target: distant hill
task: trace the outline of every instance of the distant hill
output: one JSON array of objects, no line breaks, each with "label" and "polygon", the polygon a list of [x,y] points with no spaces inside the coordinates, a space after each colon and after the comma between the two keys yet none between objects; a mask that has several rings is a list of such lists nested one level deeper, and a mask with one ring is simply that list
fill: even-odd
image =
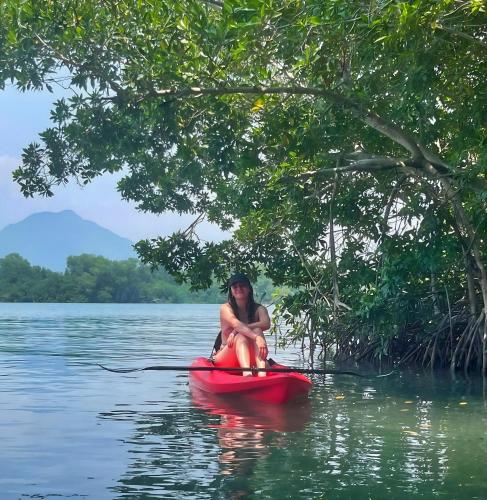
[{"label": "distant hill", "polygon": [[18,253],[33,265],[37,265],[57,271],[65,271],[67,256],[78,255],[85,253],[103,256],[111,260],[122,260],[136,256],[130,240],[119,236],[111,231],[100,226],[93,222],[85,220],[69,209],[58,213],[48,212],[36,213],[17,223],[6,226],[0,233],[0,258],[11,253]]}]

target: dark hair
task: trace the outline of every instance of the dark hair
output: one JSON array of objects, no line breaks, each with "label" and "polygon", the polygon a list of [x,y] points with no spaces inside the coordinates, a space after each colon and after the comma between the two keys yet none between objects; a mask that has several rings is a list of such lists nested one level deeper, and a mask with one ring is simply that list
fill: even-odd
[{"label": "dark hair", "polygon": [[[253,292],[253,288],[251,284],[248,284],[250,292],[248,297],[247,310],[248,322],[251,323],[255,321],[255,313],[259,305],[255,302]],[[228,296],[228,301],[236,317],[240,320],[237,303],[235,299],[232,294],[231,287],[229,287]]]}]

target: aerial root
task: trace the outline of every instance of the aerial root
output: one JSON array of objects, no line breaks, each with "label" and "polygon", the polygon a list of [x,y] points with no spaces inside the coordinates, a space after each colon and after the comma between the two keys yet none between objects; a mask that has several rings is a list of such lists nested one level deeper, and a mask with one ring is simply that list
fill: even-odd
[{"label": "aerial root", "polygon": [[352,328],[344,330],[341,337],[326,344],[320,344],[325,351],[334,351],[334,359],[339,362],[361,362],[380,363],[398,366],[413,365],[431,369],[440,368],[449,368],[453,371],[462,370],[466,373],[470,371],[485,369],[487,356],[483,350],[487,349],[486,324],[486,316],[484,311],[474,316],[466,312],[459,313],[455,315],[447,314],[441,318],[436,329],[428,334],[422,334],[421,325],[416,325],[414,330],[409,329],[391,339],[384,339],[376,335],[358,335]]}]

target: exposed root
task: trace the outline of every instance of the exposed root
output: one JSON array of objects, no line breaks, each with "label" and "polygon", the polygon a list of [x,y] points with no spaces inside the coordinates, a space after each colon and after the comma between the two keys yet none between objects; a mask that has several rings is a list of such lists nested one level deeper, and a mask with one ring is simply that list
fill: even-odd
[{"label": "exposed root", "polygon": [[[392,364],[396,366],[417,365],[430,369],[450,367],[451,370],[463,370],[467,372],[477,370],[481,370],[484,365],[486,343],[485,332],[486,317],[484,312],[472,317],[466,310],[454,315],[447,314],[440,321],[437,328],[428,334],[423,334],[420,326],[413,331],[405,329],[402,335],[398,335],[392,339],[383,340],[376,335],[359,336],[352,330],[343,330],[341,335],[334,348],[334,360],[341,362],[363,362]],[[328,353],[331,346],[321,344]]]}]

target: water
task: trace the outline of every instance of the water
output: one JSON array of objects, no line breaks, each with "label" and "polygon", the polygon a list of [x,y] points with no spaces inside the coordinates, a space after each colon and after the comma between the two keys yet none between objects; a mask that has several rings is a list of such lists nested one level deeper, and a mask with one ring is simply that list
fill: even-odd
[{"label": "water", "polygon": [[[361,379],[344,376],[317,377],[308,401],[282,407],[217,398],[190,391],[185,372],[144,372],[121,375],[101,370],[96,362],[112,367],[138,367],[156,364],[188,364],[195,356],[208,355],[218,327],[218,305],[152,305],[0,304],[0,499],[37,498],[153,499],[322,498],[344,499],[355,498],[487,498],[486,450],[487,440],[487,405],[482,380],[409,374],[381,379]],[[301,364],[298,353],[290,350],[272,355],[281,362]]]}]

